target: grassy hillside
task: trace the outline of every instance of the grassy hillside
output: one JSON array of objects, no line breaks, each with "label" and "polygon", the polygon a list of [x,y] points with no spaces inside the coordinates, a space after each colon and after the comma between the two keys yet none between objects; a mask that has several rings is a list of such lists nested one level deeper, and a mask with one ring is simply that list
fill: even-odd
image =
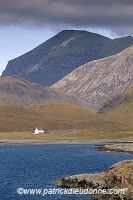
[{"label": "grassy hillside", "polygon": [[108,112],[105,113],[104,116],[111,120],[121,123],[122,125],[128,127],[126,126],[130,126],[133,127],[133,100],[129,100],[131,101],[127,101],[119,105],[113,109]]},{"label": "grassy hillside", "polygon": [[0,130],[1,132],[8,131],[6,132],[16,131],[33,131],[37,125],[37,127],[42,127],[45,129],[55,130],[60,129],[79,129],[77,130],[84,129],[94,130],[109,129],[107,128],[116,126],[116,123],[113,123],[105,119],[91,111],[87,109],[81,108],[77,106],[72,105],[65,103],[47,103],[43,105],[34,105],[25,107],[13,106],[0,106]]},{"label": "grassy hillside", "polygon": [[83,105],[81,102],[81,101],[74,97],[52,89],[44,87],[36,83],[32,83],[21,78],[17,76],[10,76],[6,77],[0,78],[0,105],[6,104],[7,105],[12,105],[25,106],[33,104],[42,104],[46,102],[65,102],[76,105],[83,106]]},{"label": "grassy hillside", "polygon": [[[25,107],[13,106],[0,106],[0,139],[31,139],[52,140],[57,139],[78,140],[99,140],[97,139],[104,140],[133,140],[133,128],[128,125],[127,127],[122,123],[121,119],[117,120],[121,123],[117,123],[112,116],[112,123],[110,119],[109,121],[109,117],[102,114],[97,114],[87,109],[65,103],[47,103],[43,105],[34,105]],[[49,130],[50,134],[35,135],[31,134],[33,130],[37,127],[42,127]]]},{"label": "grassy hillside", "polygon": [[122,126],[127,127],[133,127],[133,86],[129,88],[122,93],[111,98],[105,102],[102,106],[99,111],[99,113],[103,113],[103,116],[109,119],[110,120],[117,122],[119,122]]}]

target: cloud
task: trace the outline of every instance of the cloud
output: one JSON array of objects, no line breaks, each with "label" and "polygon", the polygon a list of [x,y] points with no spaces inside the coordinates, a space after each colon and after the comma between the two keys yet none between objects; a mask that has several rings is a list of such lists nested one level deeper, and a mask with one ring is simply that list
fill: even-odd
[{"label": "cloud", "polygon": [[49,26],[57,28],[63,27],[72,28],[78,28],[82,27],[84,28],[95,27],[106,28],[111,30],[114,32],[123,34],[133,35],[133,0],[21,0],[0,0],[0,25],[20,25],[27,26],[31,25],[40,27]]}]

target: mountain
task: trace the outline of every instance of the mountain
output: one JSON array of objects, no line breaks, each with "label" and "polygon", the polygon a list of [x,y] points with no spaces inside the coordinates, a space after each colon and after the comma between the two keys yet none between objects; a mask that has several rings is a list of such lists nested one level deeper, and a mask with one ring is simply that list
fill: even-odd
[{"label": "mountain", "polygon": [[133,45],[133,38],[129,36],[130,37],[118,38],[113,40],[109,38],[93,33],[85,31],[69,30],[64,30],[45,42],[34,49],[23,55],[19,57],[9,61],[6,68],[2,74],[2,77],[7,76],[17,75],[31,82],[36,82],[44,86],[50,86],[58,81],[78,67],[93,60],[95,60],[115,54],[119,52],[132,45]]},{"label": "mountain", "polygon": [[[104,117],[108,118],[108,119],[125,125],[123,126],[125,127],[133,127],[133,86],[129,88],[122,93],[112,97],[104,103],[100,109],[99,109],[98,113],[100,113],[104,115]],[[131,132],[133,129],[131,128]]]},{"label": "mountain", "polygon": [[69,95],[65,95],[64,93],[57,91],[53,90],[55,89],[46,88],[36,83],[30,83],[29,81],[25,80],[24,79],[17,76],[6,76],[8,77],[4,77],[0,78],[0,104],[2,105],[4,104],[9,105],[13,105],[24,106],[34,104],[43,104],[47,102],[66,102],[72,104],[78,105],[79,106],[83,106],[83,104],[77,99],[76,98]]},{"label": "mountain", "polygon": [[23,131],[31,131],[31,132],[35,129],[36,125],[38,127],[42,127],[49,130],[54,130],[59,129],[63,130],[67,129],[70,133],[69,129],[79,130],[83,129],[87,129],[92,131],[98,131],[102,129],[108,129],[108,127],[116,125],[108,120],[106,120],[99,115],[88,109],[82,108],[71,104],[65,103],[46,103],[42,105],[37,105],[39,104],[23,107],[16,106],[10,105],[0,105],[0,131],[2,132]]},{"label": "mountain", "polygon": [[129,87],[133,85],[133,46],[130,47],[115,55],[105,58],[89,62],[82,66],[76,69],[58,82],[53,85],[52,88],[59,89],[57,90],[62,91],[68,94],[74,95],[77,97],[81,98],[90,108],[95,110],[99,110],[104,101],[105,101],[112,96],[118,94],[122,92]]}]

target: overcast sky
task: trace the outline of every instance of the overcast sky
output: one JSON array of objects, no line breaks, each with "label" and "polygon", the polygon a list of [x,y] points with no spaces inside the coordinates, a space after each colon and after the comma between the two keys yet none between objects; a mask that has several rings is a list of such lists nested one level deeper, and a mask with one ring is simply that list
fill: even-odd
[{"label": "overcast sky", "polygon": [[9,60],[18,56],[30,50],[51,37],[60,31],[64,29],[82,29],[90,31],[99,33],[112,38],[117,37],[129,35],[133,35],[133,0],[0,0],[0,73],[3,71],[8,61]]}]

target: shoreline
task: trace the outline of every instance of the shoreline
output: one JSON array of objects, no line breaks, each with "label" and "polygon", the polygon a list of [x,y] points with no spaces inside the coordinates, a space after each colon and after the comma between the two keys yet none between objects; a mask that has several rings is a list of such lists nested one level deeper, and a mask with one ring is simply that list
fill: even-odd
[{"label": "shoreline", "polygon": [[57,145],[100,145],[98,146],[102,145],[106,145],[109,144],[107,145],[118,144],[133,144],[133,141],[118,141],[102,140],[0,140],[0,145],[4,144],[5,145],[50,145],[48,144]]},{"label": "shoreline", "polygon": [[[92,199],[102,200],[104,199],[115,200],[121,200],[126,199],[124,200],[129,200],[133,199],[133,192],[132,194],[133,188],[132,182],[133,178],[133,167],[132,169],[133,164],[133,160],[125,160],[118,162],[106,169],[99,173],[91,174],[82,174],[72,175],[55,181],[55,185],[58,187],[74,189],[82,189],[87,191],[89,192],[84,194],[88,194]],[[117,190],[119,190],[115,188],[120,188],[125,191],[123,192],[125,193],[115,193],[109,191]],[[102,188],[105,192],[99,193],[91,192],[91,193],[88,191],[96,191],[100,190],[100,192]]]},{"label": "shoreline", "polygon": [[133,141],[118,141],[100,140],[0,140],[0,145],[92,145],[96,147],[93,147],[100,151],[108,153],[122,153],[133,154]]},{"label": "shoreline", "polygon": [[125,144],[127,143],[123,144],[119,143],[120,144],[110,144],[112,145],[108,144],[107,144],[101,147],[99,147],[99,150],[105,152],[112,153],[110,152],[117,153],[124,153],[133,154],[133,143],[129,143]]}]

